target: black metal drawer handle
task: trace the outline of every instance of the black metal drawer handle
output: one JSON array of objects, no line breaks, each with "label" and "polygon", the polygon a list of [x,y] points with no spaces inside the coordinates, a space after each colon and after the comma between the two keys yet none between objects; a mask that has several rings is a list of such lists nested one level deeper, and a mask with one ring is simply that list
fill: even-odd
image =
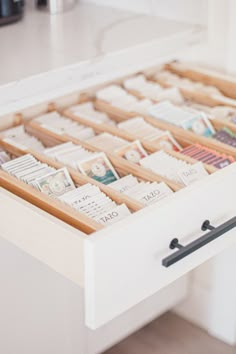
[{"label": "black metal drawer handle", "polygon": [[226,233],[235,227],[236,227],[236,217],[234,217],[217,227],[213,227],[208,220],[204,221],[201,227],[202,231],[210,230],[211,231],[202,236],[188,244],[189,245],[184,246],[180,244],[177,238],[175,238],[171,241],[169,245],[170,249],[174,249],[178,248],[178,251],[168,256],[162,260],[162,264],[164,267],[168,267],[174,264],[202,247]]}]

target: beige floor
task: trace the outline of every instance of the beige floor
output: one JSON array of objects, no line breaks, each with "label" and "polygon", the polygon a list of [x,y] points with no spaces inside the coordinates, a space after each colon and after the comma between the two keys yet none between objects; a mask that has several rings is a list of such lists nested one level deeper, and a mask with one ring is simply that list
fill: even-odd
[{"label": "beige floor", "polygon": [[171,313],[167,313],[151,323],[103,354],[236,354],[236,347],[229,346],[211,337],[205,332]]}]

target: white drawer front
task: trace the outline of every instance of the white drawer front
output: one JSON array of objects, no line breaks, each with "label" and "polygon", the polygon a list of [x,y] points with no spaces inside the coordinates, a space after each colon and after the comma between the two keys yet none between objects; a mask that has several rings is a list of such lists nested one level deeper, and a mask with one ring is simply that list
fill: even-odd
[{"label": "white drawer front", "polygon": [[208,218],[214,226],[218,226],[236,215],[236,191],[235,187],[236,173],[236,163],[176,193],[160,203],[140,211],[112,226],[88,236],[4,190],[0,188],[0,206],[1,218],[0,235],[18,247],[47,265],[62,275],[85,289],[86,323],[89,327],[95,329],[115,318],[145,299],[154,294],[181,276],[215,255],[236,240],[236,230],[231,230],[193,253],[167,268],[162,265],[162,259],[175,252],[169,249],[170,241],[177,236],[184,246],[207,232],[201,231],[202,222]]},{"label": "white drawer front", "polygon": [[184,246],[208,232],[201,231],[201,225],[206,219],[210,220],[212,225],[218,226],[236,215],[236,191],[235,187],[236,173],[236,163],[196,183],[190,187],[184,189],[155,206],[150,207],[135,214],[125,220],[95,234],[85,240],[85,284],[86,322],[88,326],[94,329],[101,326],[167,285],[215,255],[236,240],[236,229],[227,232],[218,238],[167,268],[162,265],[162,259],[177,251],[170,250],[169,245],[171,240],[177,237]]}]

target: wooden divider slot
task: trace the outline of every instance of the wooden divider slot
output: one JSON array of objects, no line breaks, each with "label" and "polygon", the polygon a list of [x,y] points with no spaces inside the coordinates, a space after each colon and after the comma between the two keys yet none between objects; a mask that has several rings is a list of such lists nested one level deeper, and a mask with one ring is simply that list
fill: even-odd
[{"label": "wooden divider slot", "polygon": [[[74,227],[82,231],[87,234],[94,232],[103,228],[103,226],[87,216],[82,214],[70,207],[65,204],[42,193],[36,189],[29,185],[19,180],[13,176],[2,170],[0,170],[0,186],[15,194],[25,200],[54,216]],[[14,149],[12,145],[8,150],[8,145],[0,141],[0,145],[8,152],[13,153]],[[22,151],[22,155],[29,152],[27,151]],[[19,153],[19,149],[17,149],[17,153]]]},{"label": "wooden divider slot", "polygon": [[[235,103],[235,107],[232,102],[228,104],[220,99],[211,96],[201,92],[192,90],[187,90],[186,88],[182,88],[180,87],[179,89],[184,98],[191,101],[204,105],[211,107],[220,106],[228,106],[236,109],[236,100]],[[215,129],[216,130],[222,129],[222,128],[226,127],[233,131],[236,135],[236,124],[233,123],[229,121],[222,119],[212,118],[211,123]],[[153,81],[158,83],[164,87],[174,87],[171,85],[166,83],[165,80],[161,79],[157,79],[149,78]]]},{"label": "wooden divider slot", "polygon": [[[227,78],[227,84],[224,79],[219,78],[203,73],[199,72],[195,69],[187,69],[183,71],[178,70],[175,65],[170,63],[165,66],[167,70],[176,74],[182,77],[188,78],[194,81],[199,81],[209,85],[213,85],[220,89],[222,93],[234,99],[236,99],[236,82],[230,82]],[[197,103],[205,105],[210,107],[221,106],[227,106],[232,107],[236,109],[236,100],[232,100],[223,99],[218,96],[213,96],[197,91],[192,90],[188,90],[185,88],[180,88],[181,93],[186,99],[191,100]],[[236,135],[236,124],[226,120],[222,119],[212,118],[211,122],[215,129],[218,130],[226,127],[233,131]],[[150,79],[158,83],[165,87],[172,87],[163,80],[151,78]]]},{"label": "wooden divider slot", "polygon": [[[93,128],[97,134],[102,133],[105,131],[111,134],[122,138],[129,141],[139,140],[148,153],[153,153],[162,150],[174,157],[192,164],[199,162],[194,159],[175,151],[160,148],[158,144],[154,142],[152,142],[147,139],[137,136],[115,126],[110,125],[106,123],[98,123],[92,122],[82,118],[78,115],[73,113],[68,109],[64,111],[63,110],[62,114],[67,117],[79,123]],[[218,169],[205,163],[204,165],[205,169],[210,173],[214,173]]]},{"label": "wooden divider slot", "polygon": [[[173,191],[176,191],[182,188],[183,186],[157,174],[141,166],[135,164],[122,158],[117,156],[109,151],[105,151],[108,157],[115,168],[121,170],[125,175],[132,174],[137,177],[146,181],[155,182],[166,182]],[[48,136],[61,142],[66,142],[70,141],[74,143],[74,144],[78,144],[91,151],[98,152],[104,151],[92,145],[68,135],[60,135],[46,129],[36,122],[32,121],[26,123],[26,129],[33,129],[36,131],[38,131],[45,136]]]},{"label": "wooden divider slot", "polygon": [[[55,199],[44,194],[0,169],[0,185],[6,189],[72,226],[79,229],[87,234],[97,231],[105,227],[92,219]],[[200,81],[207,85],[212,85],[216,87],[225,95],[234,99],[221,97],[220,95],[210,95],[194,90],[188,90],[184,88],[180,88],[182,95],[189,100],[212,107],[219,105],[228,105],[236,108],[236,86],[236,82],[222,75],[205,70],[181,64],[181,68],[177,63],[168,63],[163,68],[182,77],[188,78],[194,81]],[[96,99],[93,102],[96,109],[108,114],[110,118],[117,122],[121,122],[141,115],[150,124],[160,129],[170,131],[178,142],[184,147],[193,144],[198,143],[222,153],[236,157],[236,149],[211,138],[203,137],[152,117],[134,112],[126,112],[103,101]],[[106,132],[129,141],[140,140],[147,152],[152,153],[163,150],[170,155],[193,164],[199,161],[190,157],[171,150],[161,149],[156,143],[106,123],[98,123],[84,119],[70,111],[70,108],[65,109],[55,102],[49,102],[48,107],[49,112],[56,110],[65,116],[79,123],[94,129],[97,134]],[[120,175],[132,174],[141,180],[155,182],[165,182],[174,192],[184,187],[150,170],[126,160],[109,151],[104,151]],[[103,150],[85,141],[80,140],[66,134],[60,135],[43,127],[35,121],[29,121],[24,123],[26,129],[41,140],[48,147],[70,141],[91,151],[98,152]],[[131,211],[137,211],[143,208],[144,204],[101,183],[71,168],[67,167],[76,185],[90,183],[96,185],[118,204],[125,203]],[[0,138],[0,145],[7,151],[16,156],[21,156],[27,153],[31,154],[40,161],[56,168],[62,168],[63,164],[39,152],[29,149],[22,149],[6,142]],[[211,122],[216,130],[227,127],[236,133],[236,124],[221,119],[213,119]],[[13,125],[17,125],[23,122],[22,112],[14,115]],[[145,98],[137,90],[126,90],[139,99]],[[149,77],[149,79],[159,83],[164,87],[172,87],[163,80],[159,80]],[[86,102],[92,99],[86,94],[82,94],[78,103]],[[209,173],[216,172],[216,168],[210,165],[203,164]],[[122,86],[122,78],[117,83]]]},{"label": "wooden divider slot", "polygon": [[188,78],[196,82],[200,81],[201,82],[207,85],[211,85],[217,87],[224,95],[236,99],[236,80],[232,80],[232,79],[223,74],[220,74],[211,70],[204,69],[192,66],[184,63],[172,62],[165,65],[165,69],[166,69],[182,77]]},{"label": "wooden divider slot", "polygon": [[[165,130],[169,130],[177,140],[183,147],[187,147],[189,145],[193,144],[198,143],[222,153],[232,156],[236,159],[236,149],[230,146],[216,140],[216,139],[200,136],[191,132],[175,126],[169,123],[157,119],[147,115],[142,115],[143,118],[149,123],[158,128]],[[100,109],[109,114],[113,111],[112,115],[117,115],[121,119],[126,120],[136,116],[137,114],[133,112],[126,112],[122,110],[115,107],[111,106],[109,103],[98,100],[96,100],[95,105]]]},{"label": "wooden divider slot", "polygon": [[[108,186],[105,185],[79,172],[68,166],[66,166],[72,178],[76,184],[81,185],[88,183],[98,186],[100,190],[106,194],[111,198],[118,204],[125,203],[131,211],[137,211],[141,209],[146,205],[124,194],[122,194]],[[51,166],[57,169],[64,167],[65,165],[37,151],[30,149],[26,149],[28,150],[24,150],[24,153],[28,153],[32,155],[41,162],[46,163]],[[7,143],[0,139],[0,145],[6,150],[15,155],[18,153],[18,156],[22,155],[23,150],[19,153],[20,150],[11,144]],[[59,140],[58,143],[62,143]],[[68,140],[63,141],[67,142]]]}]

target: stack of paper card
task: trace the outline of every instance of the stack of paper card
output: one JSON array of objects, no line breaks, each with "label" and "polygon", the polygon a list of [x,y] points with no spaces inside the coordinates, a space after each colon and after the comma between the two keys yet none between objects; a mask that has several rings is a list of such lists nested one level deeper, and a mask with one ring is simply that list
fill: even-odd
[{"label": "stack of paper card", "polygon": [[140,114],[147,114],[148,110],[149,107],[153,105],[152,101],[149,99],[144,99],[140,100],[134,96],[130,94],[119,86],[117,85],[110,85],[98,91],[97,90],[96,97],[99,99],[107,102],[111,104],[111,105],[127,112],[136,112]]},{"label": "stack of paper card", "polygon": [[140,138],[145,138],[151,140],[163,134],[164,131],[153,126],[145,121],[144,118],[138,116],[138,117],[131,118],[128,120],[118,123],[118,127],[129,132],[130,132]]},{"label": "stack of paper card", "polygon": [[130,214],[129,210],[125,204],[118,205],[102,192],[100,190],[98,187],[90,184],[86,184],[60,196],[60,200],[69,205],[75,209],[102,224],[107,226],[122,219]]},{"label": "stack of paper card", "polygon": [[174,138],[171,133],[159,129],[146,122],[143,117],[136,117],[120,123],[119,122],[118,127],[120,128],[127,131],[127,132],[131,132],[139,138],[143,138],[156,143],[160,148],[169,149],[177,151],[181,151],[181,147],[178,143]]},{"label": "stack of paper card", "polygon": [[54,146],[55,147],[45,148],[44,153],[57,161],[58,161],[75,169],[78,169],[78,162],[91,157],[95,155],[96,153],[89,151],[85,149],[81,146],[79,145],[75,145],[75,144],[71,142],[67,142]]},{"label": "stack of paper card", "polygon": [[141,160],[140,163],[143,166],[150,169],[158,174],[167,178],[177,183],[186,185],[191,183],[196,180],[208,175],[203,166],[200,162],[196,164],[197,166],[189,164],[188,162],[178,159],[170,155],[163,151],[159,151]]},{"label": "stack of paper card", "polygon": [[77,170],[91,178],[92,178],[104,184],[108,184],[115,181],[120,178],[111,163],[107,157],[104,153],[94,152],[89,151],[83,148],[82,146],[73,144],[72,142],[68,142],[44,150],[45,154],[60,162]]},{"label": "stack of paper card", "polygon": [[164,88],[160,85],[158,83],[147,80],[145,76],[141,74],[136,76],[135,76],[125,80],[123,84],[126,89],[129,90],[133,90],[137,92],[142,96],[153,100],[160,101],[168,99],[172,102],[177,104],[181,104],[185,101],[184,100],[178,88]]},{"label": "stack of paper card", "polygon": [[123,177],[119,180],[110,184],[110,187],[135,199],[141,202],[146,205],[150,205],[155,203],[163,199],[174,192],[163,182],[159,183],[155,182],[139,182],[137,178],[131,175],[126,175],[128,176]]},{"label": "stack of paper card", "polygon": [[168,123],[181,127],[187,130],[191,131],[199,135],[208,137],[213,135],[215,131],[206,115],[203,112],[191,109],[181,107],[181,108],[174,105],[168,101],[164,101],[154,105],[150,107],[149,112],[153,117],[167,122]]},{"label": "stack of paper card", "polygon": [[40,151],[44,149],[44,146],[41,141],[40,141],[35,137],[26,132],[23,125],[19,125],[21,126],[14,127],[10,129],[6,130],[1,133],[1,135],[4,141],[19,148],[24,150],[28,148],[29,148]]},{"label": "stack of paper card", "polygon": [[6,162],[10,161],[11,159],[9,155],[9,154],[4,151],[1,150],[0,153],[0,166]]},{"label": "stack of paper card", "polygon": [[124,139],[113,135],[109,133],[105,132],[97,135],[85,141],[88,143],[94,146],[104,150],[107,151],[112,151],[112,152],[125,146],[128,144],[127,140]]},{"label": "stack of paper card", "polygon": [[94,219],[98,222],[104,225],[109,225],[131,214],[125,203],[119,206],[102,192],[101,192],[99,188],[90,184],[79,187],[75,187],[68,171],[65,167],[57,170],[36,160],[32,155],[28,154],[23,156],[2,164],[2,169],[18,179],[33,186],[43,193],[51,197],[61,200],[80,212]]},{"label": "stack of paper card", "polygon": [[33,119],[45,128],[58,134],[66,134],[81,140],[85,140],[95,135],[94,130],[68,118],[63,117],[59,113],[55,112],[51,112]]},{"label": "stack of paper card", "polygon": [[217,152],[214,150],[208,148],[199,144],[195,144],[187,147],[182,150],[181,153],[188,156],[207,164],[212,165],[217,168],[221,168],[225,167],[234,162],[234,158]]},{"label": "stack of paper card", "polygon": [[190,90],[193,91],[198,91],[202,93],[211,94],[221,95],[223,96],[221,92],[215,87],[214,86],[206,85],[200,82],[196,82],[191,80],[187,78],[183,78],[169,71],[165,70],[164,70],[155,74],[155,79],[156,77],[157,81],[164,82],[169,85],[184,89]]},{"label": "stack of paper card", "polygon": [[140,159],[148,155],[146,151],[143,147],[139,140],[133,141],[134,142],[129,142],[126,140],[108,133],[103,133],[99,135],[98,135],[91,139],[87,140],[87,142],[94,146],[101,148],[99,149],[103,149],[106,151],[111,151],[113,152],[120,157],[121,157],[129,161],[134,163],[139,164]]},{"label": "stack of paper card", "polygon": [[95,109],[92,102],[86,102],[84,103],[72,106],[67,110],[77,116],[87,120],[90,121],[97,123],[105,123],[114,125],[116,123],[111,119],[110,119],[108,115],[106,113],[98,111]]},{"label": "stack of paper card", "polygon": [[163,151],[159,151],[157,152],[152,154],[145,158],[143,158],[140,162],[141,165],[152,170],[153,171],[175,182],[182,184],[182,182],[178,174],[178,171],[182,168],[188,165],[188,163],[182,160],[180,160],[172,156],[171,156]]},{"label": "stack of paper card", "polygon": [[213,138],[225,144],[229,145],[233,147],[236,147],[236,134],[233,132],[228,128],[224,128],[216,132],[213,136]]},{"label": "stack of paper card", "polygon": [[[42,163],[29,154],[25,155],[5,163],[1,166],[3,170],[26,183],[32,185],[40,190],[44,193],[55,196],[60,194],[63,190],[67,190],[67,184],[68,187],[73,186],[73,182],[71,180],[67,175],[68,174],[65,170],[62,174],[66,174],[66,179],[68,179],[70,183],[60,184],[60,172],[58,180],[54,178],[60,170],[56,170],[44,163]],[[40,183],[46,178],[53,181],[51,184],[46,186],[45,183]]]}]

